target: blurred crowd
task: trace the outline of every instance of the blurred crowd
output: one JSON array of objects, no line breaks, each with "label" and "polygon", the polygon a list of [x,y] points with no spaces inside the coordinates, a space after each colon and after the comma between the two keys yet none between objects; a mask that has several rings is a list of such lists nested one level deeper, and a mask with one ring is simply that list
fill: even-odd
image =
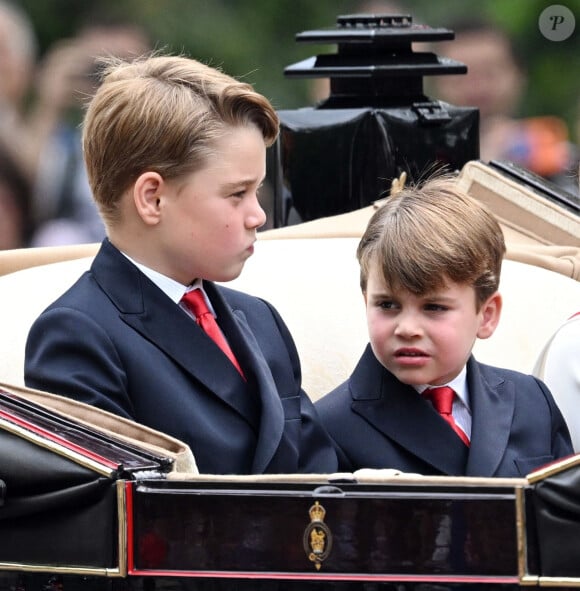
[{"label": "blurred crowd", "polygon": [[100,241],[104,236],[104,229],[91,196],[82,157],[80,124],[84,104],[93,91],[98,78],[98,56],[115,55],[128,58],[140,55],[152,47],[145,31],[131,23],[114,20],[94,19],[79,28],[74,37],[57,42],[39,59],[34,28],[27,14],[8,0],[0,0],[0,230],[0,250],[30,246],[47,246]]},{"label": "blurred crowd", "polygon": [[[104,236],[104,229],[92,200],[82,158],[79,126],[84,103],[94,90],[98,77],[98,57],[102,55],[137,56],[152,49],[152,43],[145,31],[132,23],[95,18],[80,28],[72,38],[60,40],[39,57],[35,30],[27,14],[8,0],[0,1],[0,249],[68,244],[100,241]],[[433,81],[433,96],[457,105],[479,107],[481,116],[481,159],[510,159],[578,195],[578,151],[572,142],[570,132],[561,118],[551,114],[525,119],[517,119],[518,105],[526,88],[525,68],[516,55],[507,35],[498,30],[474,23],[462,25],[457,23],[455,41],[438,45],[434,50],[437,54],[462,61],[468,65],[469,73],[464,76],[443,76]],[[381,9],[381,2],[368,2],[365,11]],[[578,122],[580,128],[580,96]],[[397,4],[385,3],[385,8]]]},{"label": "blurred crowd", "polygon": [[[479,18],[469,18],[449,23],[448,27],[456,33],[454,40],[437,44],[436,50],[440,55],[464,63],[468,69],[467,74],[458,76],[440,76],[432,79],[432,91],[437,98],[458,106],[477,106],[480,114],[480,158],[485,161],[496,160],[510,161],[547,179],[577,197],[578,193],[578,164],[580,156],[576,145],[572,142],[571,133],[563,119],[557,114],[550,113],[529,117],[520,117],[520,109],[524,96],[528,89],[528,81],[525,59],[520,54],[507,33],[496,24]],[[580,94],[577,105],[577,119],[580,132]]]}]

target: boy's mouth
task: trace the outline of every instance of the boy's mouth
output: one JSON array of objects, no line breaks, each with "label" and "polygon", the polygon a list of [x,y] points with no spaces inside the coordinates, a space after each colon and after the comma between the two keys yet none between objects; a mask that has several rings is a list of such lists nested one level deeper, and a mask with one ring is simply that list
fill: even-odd
[{"label": "boy's mouth", "polygon": [[395,357],[426,357],[428,356],[424,351],[414,348],[403,348],[395,350]]}]

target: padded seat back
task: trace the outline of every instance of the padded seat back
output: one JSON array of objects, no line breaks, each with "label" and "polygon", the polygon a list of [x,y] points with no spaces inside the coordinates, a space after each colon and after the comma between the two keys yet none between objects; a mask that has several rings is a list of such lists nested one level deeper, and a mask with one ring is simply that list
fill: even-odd
[{"label": "padded seat back", "polygon": [[[302,364],[304,389],[315,400],[348,377],[367,343],[367,333],[363,299],[359,287],[359,270],[355,255],[358,237],[261,240],[257,242],[255,255],[248,261],[242,275],[228,285],[259,296],[271,302],[282,314],[296,342]],[[580,282],[550,270],[517,261],[505,260],[500,288],[504,297],[504,308],[498,329],[490,339],[477,341],[474,352],[480,361],[531,373],[536,358],[546,341],[563,320],[578,309],[580,298]],[[91,265],[92,257],[84,257],[25,269],[0,277],[0,382],[23,386],[24,349],[29,328],[40,312],[70,286]]]}]

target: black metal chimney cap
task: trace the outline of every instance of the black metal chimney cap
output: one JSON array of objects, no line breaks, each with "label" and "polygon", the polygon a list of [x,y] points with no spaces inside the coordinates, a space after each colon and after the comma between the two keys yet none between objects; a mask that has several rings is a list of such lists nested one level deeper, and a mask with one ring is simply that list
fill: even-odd
[{"label": "black metal chimney cap", "polygon": [[428,42],[448,40],[454,39],[454,31],[444,28],[434,28],[424,25],[414,24],[411,15],[380,14],[353,14],[349,15],[338,15],[335,29],[323,29],[303,32],[296,34],[295,39],[299,42],[304,42],[328,44],[335,43],[374,43],[399,44],[406,41],[409,45],[413,42]]},{"label": "black metal chimney cap", "polygon": [[454,39],[454,32],[447,29],[414,24],[411,15],[378,14],[354,14],[338,16],[336,28],[301,32],[296,35],[296,41],[325,44],[338,43],[338,52],[318,55],[288,66],[284,70],[284,76],[298,78],[330,78],[330,98],[319,107],[330,108],[351,105],[381,106],[410,103],[427,100],[423,92],[423,76],[466,74],[467,68],[463,63],[439,56],[429,51],[413,51],[412,42],[424,43]]},{"label": "black metal chimney cap", "polygon": [[286,67],[284,71],[285,75],[297,77],[360,77],[407,76],[411,77],[442,74],[463,74],[467,72],[466,66],[458,61],[442,58],[431,52],[413,52],[412,42],[430,42],[454,39],[454,32],[447,29],[414,24],[411,15],[375,14],[338,15],[336,28],[301,32],[296,35],[296,40],[300,42],[321,43],[325,44],[338,43],[338,52],[334,54],[323,54]]}]

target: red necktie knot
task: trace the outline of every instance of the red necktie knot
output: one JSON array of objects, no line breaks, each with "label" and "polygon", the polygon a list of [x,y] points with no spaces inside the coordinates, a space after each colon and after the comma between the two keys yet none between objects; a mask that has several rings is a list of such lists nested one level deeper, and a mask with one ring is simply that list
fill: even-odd
[{"label": "red necktie knot", "polygon": [[210,313],[210,311],[201,290],[195,289],[188,292],[183,296],[182,301],[184,301],[187,306],[195,316],[198,323],[203,316]]},{"label": "red necktie knot", "polygon": [[430,400],[434,408],[453,429],[465,444],[469,446],[469,439],[465,433],[456,423],[452,414],[452,410],[455,393],[453,389],[448,386],[429,388],[424,391],[422,395],[428,400]]},{"label": "red necktie knot", "polygon": [[198,324],[218,346],[230,360],[243,378],[244,374],[236,358],[208,306],[204,296],[200,289],[194,289],[183,295],[182,300],[188,308],[195,316]]},{"label": "red necktie knot", "polygon": [[453,389],[447,386],[443,386],[441,387],[429,388],[423,392],[423,396],[432,402],[433,405],[439,414],[444,415],[452,415],[452,407],[455,394]]}]

